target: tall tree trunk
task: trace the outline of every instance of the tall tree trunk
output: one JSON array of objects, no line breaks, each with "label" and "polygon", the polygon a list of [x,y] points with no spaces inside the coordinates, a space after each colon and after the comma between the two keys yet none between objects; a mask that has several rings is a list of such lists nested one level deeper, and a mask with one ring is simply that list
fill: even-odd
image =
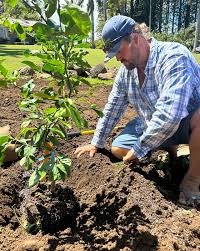
[{"label": "tall tree trunk", "polygon": [[180,0],[179,3],[179,10],[178,23],[178,31],[181,29],[182,25],[182,0]]},{"label": "tall tree trunk", "polygon": [[198,1],[200,0],[196,0],[195,5],[195,22],[197,20],[197,16],[198,8]]},{"label": "tall tree trunk", "polygon": [[130,2],[130,17],[133,18],[134,12],[134,2],[136,1],[132,0]]},{"label": "tall tree trunk", "polygon": [[103,0],[103,9],[104,21],[108,20],[107,19],[107,0]]},{"label": "tall tree trunk", "polygon": [[194,52],[196,48],[199,44],[200,30],[200,4],[198,5],[197,20],[196,26],[195,37],[193,50]]},{"label": "tall tree trunk", "polygon": [[166,5],[166,12],[165,19],[166,17],[165,24],[165,32],[168,33],[169,23],[169,14],[170,2],[171,1],[167,0]]},{"label": "tall tree trunk", "polygon": [[151,33],[152,19],[152,0],[149,0],[149,30]]},{"label": "tall tree trunk", "polygon": [[173,10],[172,23],[172,32],[174,35],[174,31],[175,19],[176,9],[177,1],[175,0],[173,6]]},{"label": "tall tree trunk", "polygon": [[160,3],[159,6],[159,15],[158,28],[159,32],[162,32],[162,18],[163,4],[163,0],[160,0],[159,3]]},{"label": "tall tree trunk", "polygon": [[127,13],[127,1],[124,1],[124,15],[128,14]]},{"label": "tall tree trunk", "polygon": [[94,49],[95,48],[94,37],[95,32],[94,31],[94,11],[92,11],[91,14],[91,22],[92,26],[91,41],[91,48]]},{"label": "tall tree trunk", "polygon": [[187,4],[186,2],[186,7],[185,22],[185,28],[187,28],[189,26],[190,22],[190,14],[191,8],[192,0],[188,0]]}]

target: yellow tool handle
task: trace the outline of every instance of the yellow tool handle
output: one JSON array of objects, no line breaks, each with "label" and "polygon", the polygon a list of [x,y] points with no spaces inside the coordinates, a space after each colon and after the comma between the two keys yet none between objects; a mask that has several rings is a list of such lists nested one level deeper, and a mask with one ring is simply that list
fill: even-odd
[{"label": "yellow tool handle", "polygon": [[81,135],[85,135],[94,134],[95,130],[87,130],[85,131],[81,131],[80,133]]}]

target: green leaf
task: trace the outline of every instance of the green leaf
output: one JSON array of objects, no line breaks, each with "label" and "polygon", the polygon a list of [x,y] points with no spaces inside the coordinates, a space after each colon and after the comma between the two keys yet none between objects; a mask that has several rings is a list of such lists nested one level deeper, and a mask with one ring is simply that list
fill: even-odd
[{"label": "green leaf", "polygon": [[10,138],[8,135],[0,135],[0,146],[1,146],[8,142]]},{"label": "green leaf", "polygon": [[62,164],[58,164],[57,167],[59,169],[64,173],[67,174],[67,171],[64,165]]},{"label": "green leaf", "polygon": [[22,86],[21,90],[22,96],[23,98],[27,98],[32,92],[33,88],[34,90],[35,84],[34,85],[33,80],[31,80],[29,81]]},{"label": "green leaf", "polygon": [[31,61],[29,61],[25,60],[27,61],[23,61],[21,62],[27,65],[33,69],[35,71],[36,71],[40,72],[41,70],[41,68]]},{"label": "green leaf", "polygon": [[32,26],[35,31],[35,32],[43,34],[47,34],[48,33],[48,29],[47,25],[43,23],[38,22],[36,23]]},{"label": "green leaf", "polygon": [[24,40],[26,38],[26,34],[24,29],[21,24],[17,23],[15,23],[11,25],[11,30],[16,32],[18,36],[21,40]]},{"label": "green leaf", "polygon": [[91,107],[91,109],[95,111],[99,117],[103,117],[104,116],[103,112],[98,109],[97,108],[96,104],[92,104]]},{"label": "green leaf", "polygon": [[30,49],[26,49],[24,52],[24,56],[27,57],[29,57],[31,54],[31,50]]},{"label": "green leaf", "polygon": [[42,93],[34,93],[33,96],[36,97],[44,99],[57,100],[59,100],[59,98],[54,96],[49,95],[41,92]]},{"label": "green leaf", "polygon": [[20,0],[6,0],[5,3],[9,6],[13,8],[15,8],[15,7],[19,1]]},{"label": "green leaf", "polygon": [[48,0],[48,7],[46,11],[45,12],[47,18],[51,17],[55,12],[57,8],[57,0]]},{"label": "green leaf", "polygon": [[27,170],[30,170],[33,164],[34,162],[35,164],[35,160],[34,156],[27,156],[23,157],[20,161],[20,165],[24,167],[26,171]]},{"label": "green leaf", "polygon": [[52,142],[54,146],[59,146],[60,143],[59,142],[56,137],[52,136],[48,136],[48,141]]},{"label": "green leaf", "polygon": [[57,110],[57,108],[48,108],[44,110],[44,113],[48,114],[52,114],[56,112]]},{"label": "green leaf", "polygon": [[71,117],[74,122],[75,122],[76,126],[80,129],[87,126],[87,121],[81,117],[80,113],[77,108],[73,107],[70,107]]},{"label": "green leaf", "polygon": [[72,163],[71,159],[65,156],[61,153],[59,152],[57,157],[60,163],[61,164],[57,167],[63,171],[61,172],[63,172],[67,175],[69,176],[70,172],[70,170]]},{"label": "green leaf", "polygon": [[64,139],[65,138],[65,134],[61,131],[63,130],[58,129],[60,128],[54,127],[52,128],[50,128],[50,130],[52,133],[57,135]]},{"label": "green leaf", "polygon": [[43,138],[46,130],[45,126],[41,126],[35,133],[32,138],[34,144],[36,144],[40,142]]},{"label": "green leaf", "polygon": [[38,148],[29,145],[25,147],[24,150],[24,156],[33,156],[35,153],[37,149]]},{"label": "green leaf", "polygon": [[24,34],[25,33],[23,27],[22,28],[21,24],[17,23],[15,23],[15,30],[17,33],[18,34]]},{"label": "green leaf", "polygon": [[65,26],[66,24],[65,30],[67,35],[73,34],[82,35],[88,35],[88,34],[91,30],[91,24],[90,19],[88,14],[82,10],[79,6],[73,5],[66,5],[61,11],[61,21]]},{"label": "green leaf", "polygon": [[24,120],[21,125],[21,128],[27,128],[28,124],[29,125],[31,121],[29,118],[28,120]]},{"label": "green leaf", "polygon": [[57,109],[57,111],[55,115],[55,118],[69,117],[70,114],[69,113],[67,109],[62,107],[59,109]]},{"label": "green leaf", "polygon": [[92,87],[92,84],[90,82],[83,78],[79,78],[79,82],[80,81],[84,84],[85,84],[90,87]]},{"label": "green leaf", "polygon": [[64,70],[65,72],[64,67],[65,67],[63,63],[57,60],[48,60],[48,62],[45,62],[43,66],[43,71],[46,71],[52,73],[50,72],[55,73],[64,74]]},{"label": "green leaf", "polygon": [[29,179],[29,187],[32,187],[39,183],[41,177],[37,169],[31,174],[31,175]]},{"label": "green leaf", "polygon": [[56,180],[60,180],[64,181],[66,176],[66,174],[59,168],[58,167],[59,163],[58,165],[55,164],[52,169],[53,179]]},{"label": "green leaf", "polygon": [[23,111],[27,111],[34,110],[36,109],[37,101],[36,99],[30,99],[28,100],[23,100],[20,102],[19,103],[19,108]]},{"label": "green leaf", "polygon": [[24,157],[20,160],[20,165],[23,166],[24,166],[27,160],[27,157],[26,156]]},{"label": "green leaf", "polygon": [[48,172],[49,167],[49,163],[43,163],[41,164],[40,164],[38,168],[38,172],[40,175],[40,180],[41,180],[45,177]]},{"label": "green leaf", "polygon": [[68,122],[60,119],[59,122],[65,127],[69,129],[73,128],[72,127],[72,125]]},{"label": "green leaf", "polygon": [[5,77],[7,77],[8,73],[8,71],[0,62],[0,73]]},{"label": "green leaf", "polygon": [[3,23],[3,25],[9,28],[10,28],[11,24],[9,20],[7,19],[5,19]]}]

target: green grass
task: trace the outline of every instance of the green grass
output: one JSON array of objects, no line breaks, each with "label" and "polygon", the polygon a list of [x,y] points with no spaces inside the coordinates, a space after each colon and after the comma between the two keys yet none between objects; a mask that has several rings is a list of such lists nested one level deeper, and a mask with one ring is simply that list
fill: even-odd
[{"label": "green grass", "polygon": [[[40,46],[36,45],[8,45],[0,44],[0,60],[5,59],[3,63],[4,66],[11,72],[17,69],[19,69],[25,66],[22,62],[23,60],[27,60],[27,59],[23,54],[25,49],[36,50],[40,49]],[[103,63],[104,58],[105,56],[104,52],[99,49],[91,50],[93,49],[87,49],[89,53],[86,57],[86,58],[91,66],[95,66],[97,64]],[[120,64],[116,59],[113,59],[105,65],[110,68],[115,67],[119,68]],[[42,61],[36,57],[28,57],[28,60],[32,60],[36,63],[40,63]]]},{"label": "green grass", "polygon": [[194,56],[198,63],[200,64],[200,53],[193,53]]},{"label": "green grass", "polygon": [[[25,66],[22,62],[21,64],[22,61],[27,59],[23,54],[26,49],[34,50],[38,50],[40,47],[41,46],[33,45],[8,45],[0,44],[0,60],[5,60],[2,64],[11,72],[15,70],[17,70]],[[39,63],[40,61],[38,58],[34,57],[29,57],[28,61],[29,60],[33,60],[35,63]]]},{"label": "green grass", "polygon": [[[26,59],[23,54],[24,50],[28,49],[33,50],[37,50],[41,47],[40,46],[34,45],[8,45],[0,44],[0,60],[5,59],[3,63],[4,66],[11,72],[14,70],[18,69],[25,66],[22,62],[22,61]],[[89,53],[86,57],[86,58],[91,66],[95,66],[97,64],[103,63],[103,61],[105,57],[105,55],[103,51],[99,49],[87,49]],[[106,65],[106,67],[110,68],[115,67],[119,68],[120,64],[115,58],[109,61]],[[32,60],[36,63],[40,63],[40,60],[36,57],[29,57],[28,60]],[[200,62],[200,54],[193,54],[196,59],[199,64]]]},{"label": "green grass", "polygon": [[[86,56],[86,58],[91,66],[94,66],[98,64],[103,63],[105,57],[105,53],[100,49],[88,49],[86,50],[90,53]],[[115,67],[119,68],[121,63],[119,62],[114,58],[112,59],[107,63],[106,62],[106,67],[110,68]]]}]

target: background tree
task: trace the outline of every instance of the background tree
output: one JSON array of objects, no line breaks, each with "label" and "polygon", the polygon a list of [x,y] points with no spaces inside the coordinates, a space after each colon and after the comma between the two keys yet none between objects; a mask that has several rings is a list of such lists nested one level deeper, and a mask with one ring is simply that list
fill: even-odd
[{"label": "background tree", "polygon": [[[91,48],[95,48],[94,38],[95,34],[94,19],[94,15],[95,1],[93,0],[87,0],[87,11],[90,16],[92,28],[91,37]],[[86,2],[84,0],[80,0],[78,4],[79,5],[84,6],[82,5]]]}]

